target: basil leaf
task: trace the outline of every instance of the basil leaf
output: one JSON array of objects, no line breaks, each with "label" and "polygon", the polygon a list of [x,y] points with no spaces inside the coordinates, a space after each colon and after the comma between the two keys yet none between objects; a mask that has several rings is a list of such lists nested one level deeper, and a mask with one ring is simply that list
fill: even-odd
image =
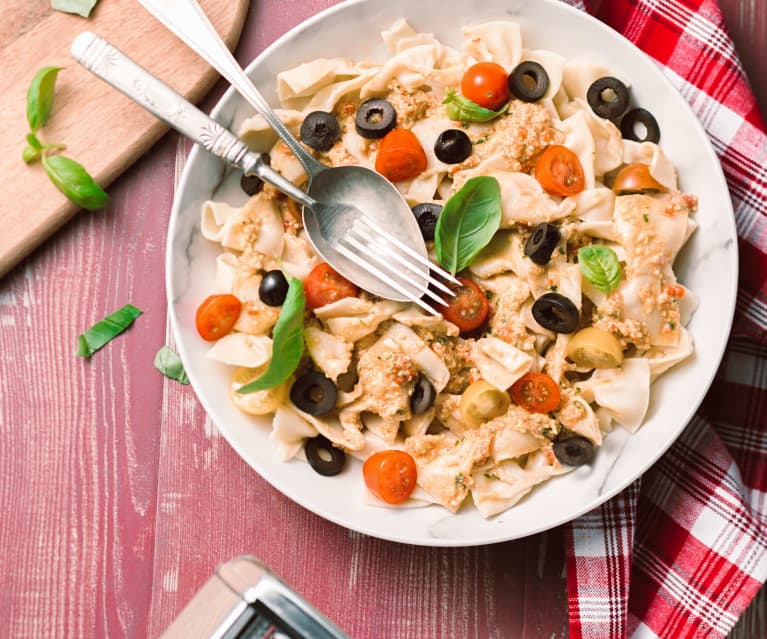
[{"label": "basil leaf", "polygon": [[51,0],[51,5],[54,10],[70,13],[75,13],[87,18],[95,5],[97,4],[98,0]]},{"label": "basil leaf", "polygon": [[622,278],[622,270],[616,253],[609,247],[595,244],[580,248],[578,252],[578,260],[582,274],[595,288],[608,295],[617,288]]},{"label": "basil leaf", "polygon": [[272,356],[267,369],[260,377],[237,390],[238,393],[246,394],[256,391],[270,389],[283,383],[294,373],[302,357],[304,348],[304,314],[306,301],[301,280],[291,277],[287,294],[273,331],[273,347]]},{"label": "basil leaf", "polygon": [[27,146],[23,151],[22,156],[23,161],[28,164],[36,161],[40,158],[42,154],[40,150],[36,149],[31,146]]},{"label": "basil leaf", "polygon": [[496,111],[484,108],[467,98],[456,93],[455,91],[449,90],[443,100],[443,104],[447,105],[446,110],[448,116],[451,120],[467,122],[487,122],[503,114],[508,110],[509,104],[505,104],[500,110]]},{"label": "basil leaf", "polygon": [[32,133],[28,133],[26,137],[27,143],[32,147],[37,150],[43,150],[43,145],[37,137],[37,136]]},{"label": "basil leaf", "polygon": [[175,380],[183,384],[189,384],[189,380],[180,357],[172,350],[164,345],[156,354],[153,364],[155,368],[168,378]]},{"label": "basil leaf", "polygon": [[490,242],[500,226],[502,211],[500,186],[496,178],[489,176],[478,176],[467,181],[464,186],[447,201],[438,219],[435,231],[435,246],[437,258],[442,266],[453,274],[467,267],[484,247]]},{"label": "basil leaf", "polygon": [[80,164],[69,158],[58,155],[43,156],[43,162],[46,172],[53,183],[66,197],[79,206],[89,210],[93,210],[101,208],[107,204],[109,200],[108,196],[97,183]]},{"label": "basil leaf", "polygon": [[28,90],[27,97],[27,116],[30,128],[32,133],[36,133],[40,127],[44,126],[48,119],[52,108],[54,95],[54,88],[57,75],[62,67],[44,67],[37,72],[32,81]]},{"label": "basil leaf", "polygon": [[144,312],[134,306],[128,304],[98,322],[84,333],[78,336],[78,346],[77,355],[81,357],[89,357],[131,326],[136,318]]}]

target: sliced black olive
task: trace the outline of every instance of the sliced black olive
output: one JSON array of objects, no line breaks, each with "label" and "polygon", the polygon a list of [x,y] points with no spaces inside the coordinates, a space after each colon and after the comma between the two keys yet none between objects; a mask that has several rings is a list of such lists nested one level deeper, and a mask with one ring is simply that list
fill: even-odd
[{"label": "sliced black olive", "polygon": [[304,449],[308,463],[319,474],[325,476],[333,476],[339,474],[344,468],[346,457],[344,451],[336,447],[323,435],[321,435],[308,439],[305,444]]},{"label": "sliced black olive", "polygon": [[579,325],[579,313],[577,308],[569,298],[557,293],[546,293],[535,301],[532,307],[532,313],[535,319],[542,327],[555,332],[565,334],[572,333]]},{"label": "sliced black olive", "polygon": [[[620,128],[623,137],[638,142],[648,142],[658,143],[660,139],[660,129],[657,121],[651,113],[645,109],[638,108],[626,113],[621,122]],[[642,125],[646,131],[643,139],[637,133],[636,129],[637,125]]]},{"label": "sliced black olive", "polygon": [[548,75],[544,67],[538,63],[533,61],[524,61],[512,70],[508,80],[508,85],[511,92],[515,97],[525,102],[535,102],[541,99],[545,94],[549,88],[550,82]]},{"label": "sliced black olive", "polygon": [[549,263],[552,254],[559,242],[561,237],[558,228],[554,225],[544,222],[537,225],[525,245],[524,250],[525,255],[538,265],[544,265]]},{"label": "sliced black olive", "polygon": [[472,149],[471,140],[465,132],[459,129],[447,129],[440,134],[435,142],[434,147],[435,154],[439,160],[447,164],[456,164],[462,162],[470,156]]},{"label": "sliced black olive", "polygon": [[315,111],[308,114],[301,125],[300,132],[300,136],[302,141],[311,148],[322,152],[327,151],[334,145],[340,134],[340,126],[337,119],[333,114],[322,111]]},{"label": "sliced black olive", "polygon": [[268,306],[277,307],[281,306],[284,302],[290,285],[281,270],[276,269],[267,272],[263,277],[259,286],[259,297],[262,302]]},{"label": "sliced black olive", "polygon": [[397,121],[396,112],[393,106],[388,100],[375,98],[366,101],[361,104],[356,113],[355,120],[355,127],[358,134],[367,139],[379,139],[383,137],[395,127]]},{"label": "sliced black olive", "polygon": [[589,88],[587,92],[587,100],[593,111],[600,117],[612,120],[616,120],[625,113],[629,105],[629,91],[625,84],[617,78],[609,76],[605,76],[596,80]]},{"label": "sliced black olive", "polygon": [[442,210],[442,205],[435,203],[428,202],[421,203],[412,208],[413,213],[416,218],[424,240],[429,241],[434,240],[434,235],[437,222]]},{"label": "sliced black olive", "polygon": [[296,380],[290,390],[290,398],[294,405],[302,411],[314,416],[324,415],[334,408],[337,398],[337,388],[333,382],[320,372],[309,372]]},{"label": "sliced black olive", "polygon": [[581,436],[577,436],[573,435],[564,437],[557,440],[553,445],[554,454],[561,463],[570,466],[579,466],[591,463],[595,455],[596,448],[592,442]]},{"label": "sliced black olive", "polygon": [[[263,189],[263,181],[256,175],[242,175],[240,182],[240,187],[247,195],[251,196],[255,195]],[[269,154],[263,153],[261,156],[261,161],[269,166],[271,162]]]},{"label": "sliced black olive", "polygon": [[429,379],[422,375],[417,380],[412,394],[410,398],[410,407],[413,415],[421,414],[427,411],[433,404],[436,398],[436,391],[433,385]]}]

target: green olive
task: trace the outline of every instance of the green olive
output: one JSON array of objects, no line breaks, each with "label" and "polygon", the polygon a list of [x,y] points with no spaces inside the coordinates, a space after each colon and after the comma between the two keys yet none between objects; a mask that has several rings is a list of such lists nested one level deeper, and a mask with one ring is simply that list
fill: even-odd
[{"label": "green olive", "polygon": [[508,393],[498,389],[485,380],[478,380],[467,387],[461,398],[459,408],[461,418],[464,424],[473,428],[477,428],[484,422],[504,414],[510,405],[510,398]]},{"label": "green olive", "polygon": [[595,327],[587,327],[577,332],[569,342],[566,353],[567,357],[579,367],[590,368],[616,368],[623,362],[623,352],[617,338],[610,333]]},{"label": "green olive", "polygon": [[287,401],[289,380],[278,386],[269,389],[243,394],[237,392],[238,389],[259,377],[266,371],[267,363],[258,368],[239,367],[233,375],[230,387],[230,395],[234,403],[240,410],[253,415],[265,415],[273,412]]}]

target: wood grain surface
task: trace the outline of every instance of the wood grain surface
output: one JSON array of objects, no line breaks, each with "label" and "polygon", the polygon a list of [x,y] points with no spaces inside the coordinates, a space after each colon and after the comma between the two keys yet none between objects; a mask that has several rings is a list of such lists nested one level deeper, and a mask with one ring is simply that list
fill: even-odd
[{"label": "wood grain surface", "polygon": [[[108,40],[184,95],[196,101],[209,90],[217,76],[134,0],[101,0],[87,21],[79,16],[51,10],[49,0],[3,0],[3,14],[11,18],[0,27],[0,55],[3,62],[0,90],[4,102],[0,115],[0,170],[11,196],[0,201],[0,276],[78,210],[51,184],[40,163],[27,166],[19,160],[29,128],[26,117],[26,94],[31,80],[37,70],[46,66],[63,66],[58,78],[52,117],[38,137],[45,142],[67,144],[66,154],[85,166],[103,187],[109,184],[158,140],[168,127],[78,65],[69,55],[69,48],[75,36],[87,29]],[[202,4],[230,47],[237,43],[249,0],[203,0]]]},{"label": "wood grain surface", "polygon": [[[111,186],[112,204],[104,212],[79,214],[0,282],[0,609],[4,615],[0,637],[61,637],[132,638],[157,637],[219,564],[240,553],[255,554],[354,638],[567,638],[567,605],[561,529],[513,542],[468,549],[433,549],[405,546],[368,538],[322,520],[285,498],[253,472],[217,433],[189,388],[163,378],[151,366],[156,350],[171,341],[167,331],[163,260],[173,188],[190,147],[170,133]],[[237,56],[245,63],[286,30],[335,0],[252,0]],[[760,0],[722,2],[752,80],[760,78],[759,59],[767,42],[767,3]],[[129,331],[87,361],[75,357],[77,333],[128,301],[146,311]],[[764,588],[731,634],[734,639],[767,638],[767,601]],[[208,110],[225,87],[219,83],[202,105]],[[8,184],[0,187],[1,201],[13,196]],[[28,24],[17,16],[16,30]]]}]

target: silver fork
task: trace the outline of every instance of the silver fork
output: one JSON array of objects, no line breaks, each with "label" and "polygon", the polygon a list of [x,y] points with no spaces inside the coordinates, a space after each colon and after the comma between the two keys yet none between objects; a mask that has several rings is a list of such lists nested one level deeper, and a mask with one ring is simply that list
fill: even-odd
[{"label": "silver fork", "polygon": [[[219,72],[265,119],[295,155],[309,176],[308,193],[287,193],[304,205],[304,226],[318,253],[342,274],[370,292],[392,299],[413,302],[431,314],[440,314],[424,297],[442,307],[448,303],[431,288],[449,296],[454,294],[447,284],[460,285],[452,275],[430,262],[415,219],[400,192],[379,174],[363,167],[329,167],[316,161],[291,134],[244,72],[218,35],[196,0],[138,0],[149,12]],[[392,268],[392,262],[401,265],[402,269]]]}]

